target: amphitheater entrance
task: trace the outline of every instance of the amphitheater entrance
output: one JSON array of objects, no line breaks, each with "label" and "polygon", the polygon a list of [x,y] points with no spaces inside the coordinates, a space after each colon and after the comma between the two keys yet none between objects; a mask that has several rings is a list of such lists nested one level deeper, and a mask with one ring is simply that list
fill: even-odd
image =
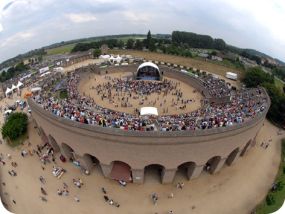
[{"label": "amphitheater entrance", "polygon": [[238,157],[237,157],[239,152],[239,148],[236,148],[236,149],[232,151],[229,155],[226,160],[226,164],[230,166]]},{"label": "amphitheater entrance", "polygon": [[94,156],[89,154],[84,154],[81,161],[80,162],[81,167],[82,167],[89,171],[89,173],[92,169],[93,171],[93,172],[97,173],[101,173],[102,175],[102,170],[100,165],[100,161]]},{"label": "amphitheater entrance", "polygon": [[211,174],[215,173],[216,170],[221,160],[221,157],[219,156],[215,156],[208,160],[204,168],[205,171]]},{"label": "amphitheater entrance", "polygon": [[246,152],[249,148],[249,147],[251,144],[251,140],[249,140],[242,150],[240,154],[240,156],[244,156]]},{"label": "amphitheater entrance", "polygon": [[164,166],[157,164],[153,164],[146,166],[144,169],[144,178],[145,182],[150,182],[157,181],[162,182],[163,173],[165,168],[164,167]]},{"label": "amphitheater entrance", "polygon": [[178,166],[176,173],[176,177],[177,175],[180,179],[181,177],[188,180],[191,178],[191,177],[195,169],[196,165],[196,163],[192,162],[186,162]]},{"label": "amphitheater entrance", "polygon": [[50,134],[49,137],[49,143],[54,150],[54,152],[59,152],[60,150],[60,148],[57,143],[55,139],[54,140],[54,136],[53,138]]},{"label": "amphitheater entrance", "polygon": [[110,178],[119,181],[132,182],[132,177],[131,168],[127,163],[120,161],[113,161],[112,164],[112,169],[110,174]]},{"label": "amphitheater entrance", "polygon": [[63,154],[66,156],[69,161],[74,161],[75,159],[75,154],[73,149],[68,145],[64,143],[62,143],[62,146],[61,144]]}]

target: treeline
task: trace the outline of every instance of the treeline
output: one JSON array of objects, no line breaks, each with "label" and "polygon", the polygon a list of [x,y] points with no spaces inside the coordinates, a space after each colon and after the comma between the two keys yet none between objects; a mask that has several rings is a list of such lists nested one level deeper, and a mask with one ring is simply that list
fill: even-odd
[{"label": "treeline", "polygon": [[213,39],[211,36],[205,35],[196,34],[191,32],[175,31],[173,31],[172,34],[172,42],[176,44],[186,44],[190,46],[188,47],[194,48],[213,49],[221,50],[225,50],[226,48],[226,43],[221,39]]},{"label": "treeline", "polygon": [[14,77],[22,72],[26,71],[30,68],[29,67],[28,65],[24,65],[24,63],[22,62],[20,63],[19,63],[15,66],[14,67],[10,67],[7,71],[3,71],[0,75],[0,82],[3,82],[10,79]]},{"label": "treeline", "polygon": [[285,95],[279,88],[278,89],[274,83],[274,76],[264,72],[261,68],[257,67],[249,69],[246,73],[244,80],[243,80],[247,87],[254,87],[261,86],[265,88],[266,88],[271,100],[271,105],[269,111],[267,115],[267,118],[283,127],[285,127]]},{"label": "treeline", "polygon": [[112,49],[113,48],[115,47],[122,48],[124,47],[124,42],[122,40],[114,39],[110,39],[106,40],[103,40],[86,43],[77,43],[74,47],[71,52],[86,51],[92,49],[97,49],[101,47],[101,45],[105,44],[109,46],[108,47]]}]

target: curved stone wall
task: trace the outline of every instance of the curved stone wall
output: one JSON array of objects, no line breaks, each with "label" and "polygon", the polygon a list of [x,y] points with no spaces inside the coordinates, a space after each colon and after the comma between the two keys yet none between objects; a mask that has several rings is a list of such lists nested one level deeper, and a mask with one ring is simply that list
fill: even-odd
[{"label": "curved stone wall", "polygon": [[[172,182],[177,171],[182,170],[190,180],[199,176],[203,170],[212,173],[219,171],[224,164],[231,165],[241,156],[245,154],[249,148],[255,144],[255,138],[264,122],[266,114],[270,105],[270,100],[264,88],[263,90],[267,97],[267,104],[266,109],[251,120],[243,123],[228,127],[213,128],[206,130],[163,132],[158,131],[150,132],[128,131],[112,128],[106,128],[98,126],[93,126],[76,122],[58,117],[38,106],[31,98],[27,100],[32,111],[32,115],[38,127],[43,141],[48,142],[57,151],[61,151],[67,158],[76,157],[84,168],[90,170],[96,164],[101,167],[104,176],[111,177],[113,167],[116,163],[125,164],[127,169],[131,170],[131,174],[133,182],[138,183],[143,183],[145,172],[151,167],[156,169],[160,174],[162,183],[167,183]],[[199,80],[181,72],[174,72],[166,68],[162,70],[166,76],[172,77],[191,85],[207,97],[207,92]],[[118,67],[115,70],[111,68],[96,70],[101,73],[112,73],[118,71]],[[133,66],[127,66],[119,70],[131,71]]]}]

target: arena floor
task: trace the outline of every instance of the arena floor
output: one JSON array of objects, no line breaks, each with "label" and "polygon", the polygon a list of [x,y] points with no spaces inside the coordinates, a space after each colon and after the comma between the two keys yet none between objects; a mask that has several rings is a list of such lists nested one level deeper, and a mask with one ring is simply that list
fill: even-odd
[{"label": "arena floor", "polygon": [[[177,102],[177,96],[170,93],[165,96],[163,94],[153,93],[150,95],[146,95],[135,97],[135,93],[132,93],[132,97],[127,96],[127,93],[121,93],[117,96],[115,96],[111,101],[107,98],[102,100],[100,95],[98,97],[96,89],[91,89],[101,84],[101,85],[105,84],[110,81],[106,77],[125,79],[133,74],[129,72],[125,73],[120,72],[112,74],[104,75],[99,75],[94,73],[82,75],[82,78],[79,84],[79,93],[92,97],[98,105],[117,111],[129,113],[134,115],[136,107],[138,109],[149,106],[158,108],[158,114],[161,115],[177,114],[190,112],[200,108],[201,106],[201,100],[203,97],[199,92],[195,91],[195,88],[191,86],[179,81],[172,78],[164,77],[166,79],[178,84],[177,89],[180,89],[183,94],[183,100],[189,100],[189,104],[183,109],[179,108],[182,107],[181,101]],[[121,103],[122,98],[127,98],[125,97],[129,97],[128,103],[132,106],[130,107],[122,107]],[[112,89],[112,94],[115,94],[115,89]],[[144,104],[140,104],[143,100]],[[175,104],[173,104],[173,99],[174,101]]]}]

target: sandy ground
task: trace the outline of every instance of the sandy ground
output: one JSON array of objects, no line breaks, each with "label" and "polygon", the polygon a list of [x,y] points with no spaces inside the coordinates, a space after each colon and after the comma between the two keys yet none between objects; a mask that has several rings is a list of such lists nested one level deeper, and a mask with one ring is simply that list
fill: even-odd
[{"label": "sandy ground", "polygon": [[[164,185],[160,184],[157,177],[148,174],[143,185],[130,184],[126,187],[119,186],[117,182],[104,178],[98,168],[94,169],[91,175],[87,176],[82,174],[79,169],[70,163],[63,163],[56,159],[58,165],[66,169],[67,173],[59,180],[52,175],[52,164],[48,164],[43,172],[42,166],[36,155],[23,158],[20,154],[21,149],[31,149],[41,142],[40,138],[37,133],[32,124],[29,125],[29,140],[32,144],[30,147],[26,144],[17,148],[11,148],[5,144],[0,144],[0,152],[6,155],[11,154],[12,160],[5,159],[6,165],[0,165],[0,177],[1,183],[6,182],[5,186],[1,185],[2,200],[7,204],[10,211],[19,214],[57,214],[61,213],[66,214],[108,213],[113,214],[117,213],[126,214],[166,214],[169,210],[173,210],[175,214],[195,213],[196,214],[238,214],[249,213],[265,196],[273,181],[277,171],[280,159],[280,139],[285,136],[277,135],[277,129],[267,121],[260,131],[257,139],[258,144],[246,153],[240,160],[230,167],[225,166],[219,173],[212,175],[204,173],[197,179],[190,181],[186,181],[183,175],[179,172],[175,178],[174,184]],[[48,182],[43,186],[48,194],[47,198],[48,202],[42,202],[39,198],[41,194],[40,189],[41,185],[38,178],[41,174]],[[101,192],[101,187],[105,187],[108,193],[108,196],[119,203],[121,207],[117,208],[104,202],[103,195]],[[56,190],[62,187],[63,181],[69,185],[70,195],[66,197],[57,195]],[[12,177],[8,174],[8,170],[12,170],[11,161],[17,161],[18,166],[15,170],[19,176]],[[85,184],[80,190],[72,184],[72,179],[80,177]],[[150,193],[157,192],[159,197],[157,205],[153,205],[150,199]],[[272,141],[267,149],[262,148],[259,144],[263,141],[267,141],[272,137]],[[176,189],[175,183],[183,181],[186,184],[182,190]],[[74,196],[81,198],[79,203],[74,201]],[[167,197],[172,191],[174,198],[170,199]],[[1,105],[8,102],[13,100],[2,100]],[[16,204],[12,204],[12,200],[16,200]]]},{"label": "sandy ground", "polygon": [[[111,109],[118,111],[134,114],[136,108],[139,109],[146,106],[157,107],[159,115],[172,114],[184,113],[193,111],[201,107],[201,99],[203,98],[201,94],[197,92],[193,93],[194,88],[182,82],[180,82],[174,79],[165,77],[165,79],[169,80],[175,82],[173,83],[179,82],[177,89],[180,89],[183,94],[183,100],[192,100],[185,109],[179,109],[180,106],[183,106],[180,101],[178,105],[172,106],[172,99],[176,101],[177,97],[175,95],[169,94],[163,97],[163,94],[153,93],[147,96],[141,96],[137,99],[130,98],[128,103],[132,105],[132,107],[121,107],[121,103],[119,100],[126,96],[125,92],[116,97],[114,103],[110,103],[106,97],[103,101],[100,94],[98,97],[96,90],[91,88],[98,86],[100,83],[101,85],[109,81],[105,78],[106,75],[98,75],[93,73],[91,74],[82,76],[82,78],[78,86],[79,92],[93,98],[98,105]],[[119,72],[111,75],[109,73],[108,77],[117,78],[123,79],[132,74]],[[139,102],[144,99],[145,100],[143,105],[140,105]],[[115,94],[115,90],[113,89],[111,94]],[[152,104],[156,101],[155,105]],[[168,112],[165,112],[167,108]],[[162,104],[162,106],[159,105]]]}]

